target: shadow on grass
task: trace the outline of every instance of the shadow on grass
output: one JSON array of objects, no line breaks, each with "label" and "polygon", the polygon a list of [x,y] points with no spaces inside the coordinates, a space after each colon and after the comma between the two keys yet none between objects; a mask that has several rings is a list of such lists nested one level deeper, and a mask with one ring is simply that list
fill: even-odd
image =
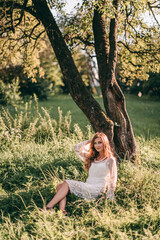
[{"label": "shadow on grass", "polygon": [[[82,170],[82,166],[79,161],[77,161],[74,159],[56,159],[51,163],[42,165],[39,169],[30,166],[25,168],[19,173],[12,171],[0,173],[6,175],[3,179],[1,176],[2,181],[1,182],[3,191],[7,193],[1,196],[0,201],[1,211],[3,212],[3,216],[10,216],[13,221],[21,216],[23,212],[29,211],[33,211],[35,207],[42,208],[47,202],[51,200],[54,195],[56,191],[54,186],[59,182],[64,180],[61,179],[68,178],[72,179],[76,178],[74,172],[75,168],[77,173],[79,173],[79,179],[81,178],[80,175],[83,171]],[[71,194],[68,198],[69,201],[75,201],[79,198]],[[58,205],[56,208],[58,209]],[[1,217],[0,221],[2,221]]]}]

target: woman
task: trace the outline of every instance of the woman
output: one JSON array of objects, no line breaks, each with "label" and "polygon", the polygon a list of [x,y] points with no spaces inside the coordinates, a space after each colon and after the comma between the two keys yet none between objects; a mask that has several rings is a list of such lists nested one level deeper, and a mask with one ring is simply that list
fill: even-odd
[{"label": "woman", "polygon": [[81,158],[84,162],[84,166],[88,173],[88,177],[85,183],[80,181],[70,180],[66,180],[61,184],[57,185],[57,192],[51,201],[47,204],[46,208],[47,210],[53,208],[59,201],[59,209],[66,215],[65,207],[66,203],[66,197],[69,192],[73,193],[78,196],[85,199],[89,200],[94,199],[101,195],[102,193],[106,191],[106,187],[108,186],[107,198],[114,199],[114,193],[116,186],[117,176],[117,172],[116,161],[113,155],[107,136],[103,133],[97,133],[93,136],[92,140],[85,141],[76,145],[75,150],[77,156]]}]

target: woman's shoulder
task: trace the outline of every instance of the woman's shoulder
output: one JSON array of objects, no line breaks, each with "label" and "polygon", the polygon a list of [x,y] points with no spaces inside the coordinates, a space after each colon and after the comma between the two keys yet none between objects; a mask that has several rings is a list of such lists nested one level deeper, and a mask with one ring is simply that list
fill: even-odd
[{"label": "woman's shoulder", "polygon": [[106,161],[107,163],[112,164],[116,163],[116,161],[115,157],[112,156],[106,159]]}]

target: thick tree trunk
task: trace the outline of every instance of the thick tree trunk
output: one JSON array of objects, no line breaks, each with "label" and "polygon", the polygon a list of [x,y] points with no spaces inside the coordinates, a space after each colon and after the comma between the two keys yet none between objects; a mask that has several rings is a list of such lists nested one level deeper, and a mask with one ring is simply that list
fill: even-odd
[{"label": "thick tree trunk", "polygon": [[[134,159],[136,156],[136,144],[130,120],[126,110],[125,99],[124,95],[121,90],[116,80],[115,75],[115,71],[117,59],[117,35],[118,19],[117,14],[113,20],[112,18],[110,24],[109,45],[107,40],[105,28],[105,19],[97,7],[94,12],[93,25],[93,29],[95,40],[95,48],[97,59],[99,71],[99,76],[100,82],[103,98],[105,108],[107,114],[114,124],[114,140],[116,151],[121,158],[125,156],[130,159]],[[118,8],[119,0],[115,0],[114,3],[118,15]],[[101,59],[106,59],[106,61],[101,61]]]},{"label": "thick tree trunk", "polygon": [[73,99],[80,108],[88,118],[94,130],[99,132],[103,131],[108,137],[110,141],[112,146],[114,146],[113,141],[113,123],[106,115],[98,103],[92,96],[87,89],[75,65],[70,52],[58,27],[52,14],[49,9],[45,0],[33,0],[34,8],[47,33],[47,34],[52,46],[62,71],[64,77],[68,85],[70,93]]},{"label": "thick tree trunk", "polygon": [[[120,0],[113,0],[113,4],[117,13],[116,17],[111,19],[110,26],[109,44],[106,36],[105,25],[105,19],[98,7],[94,9],[93,28],[95,40],[95,48],[99,70],[99,76],[100,84],[103,96],[104,104],[106,110],[107,116],[95,99],[92,96],[87,89],[75,65],[69,50],[49,8],[46,0],[32,0],[33,6],[27,5],[29,0],[25,0],[23,5],[20,3],[13,3],[12,1],[6,2],[2,2],[0,5],[6,7],[11,7],[12,9],[21,9],[26,11],[33,15],[36,19],[42,22],[57,58],[63,74],[63,76],[68,85],[71,96],[76,103],[88,118],[94,130],[99,132],[103,131],[108,137],[113,148],[117,150],[117,155],[123,158],[126,154],[128,158],[132,158],[136,153],[136,145],[130,121],[126,109],[125,102],[125,98],[115,78],[115,70],[117,58],[117,46],[116,39],[117,41],[118,7]],[[23,16],[23,12],[22,10],[18,25],[21,21]],[[108,0],[104,0],[100,3],[106,4]],[[10,26],[7,30],[13,30]]]}]

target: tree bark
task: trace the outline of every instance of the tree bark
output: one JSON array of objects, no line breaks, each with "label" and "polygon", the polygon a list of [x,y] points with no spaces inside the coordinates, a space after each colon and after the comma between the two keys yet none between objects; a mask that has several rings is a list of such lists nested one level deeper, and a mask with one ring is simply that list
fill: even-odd
[{"label": "tree bark", "polygon": [[76,67],[70,52],[59,29],[51,12],[45,0],[33,0],[34,8],[39,18],[45,28],[47,34],[52,46],[60,66],[61,70],[66,81],[68,85],[70,93],[73,99],[80,108],[88,118],[92,126],[95,131],[104,132],[108,137],[110,141],[112,146],[114,147],[113,138],[113,122],[106,115],[96,100],[92,96],[87,89]]},{"label": "tree bark", "polygon": [[[7,7],[11,6],[17,9],[23,9],[33,15],[38,20],[41,22],[45,29],[60,66],[64,78],[67,83],[71,95],[73,99],[89,120],[92,126],[95,131],[104,132],[108,137],[112,147],[115,149],[119,158],[124,158],[125,155],[128,158],[133,158],[136,154],[136,144],[131,123],[126,110],[125,98],[116,80],[115,73],[117,58],[117,39],[118,17],[118,8],[120,0],[113,0],[113,4],[116,12],[115,17],[111,19],[109,41],[107,37],[105,27],[105,18],[99,10],[99,6],[95,7],[93,22],[93,29],[95,41],[95,49],[97,58],[99,73],[99,77],[106,113],[102,110],[100,106],[87,89],[76,67],[70,52],[61,33],[49,8],[46,0],[32,0],[33,6],[27,6],[27,0],[26,0],[24,5],[14,3],[11,1],[7,2]],[[2,2],[0,6],[4,6],[5,2]],[[103,0],[104,6],[107,2]]]},{"label": "tree bark", "polygon": [[[125,157],[129,159],[134,159],[137,153],[136,150],[136,144],[130,120],[126,110],[125,97],[116,80],[115,73],[116,64],[117,60],[117,38],[118,18],[118,14],[119,0],[115,0],[113,2],[116,12],[115,18],[111,19],[110,25],[109,44],[107,40],[105,28],[105,19],[98,7],[95,8],[94,12],[93,25],[93,29],[95,41],[95,48],[97,59],[99,71],[99,76],[100,84],[102,92],[104,104],[107,114],[114,123],[114,138],[115,148],[117,153],[120,158],[124,158]],[[103,62],[102,59],[107,59]]]}]

